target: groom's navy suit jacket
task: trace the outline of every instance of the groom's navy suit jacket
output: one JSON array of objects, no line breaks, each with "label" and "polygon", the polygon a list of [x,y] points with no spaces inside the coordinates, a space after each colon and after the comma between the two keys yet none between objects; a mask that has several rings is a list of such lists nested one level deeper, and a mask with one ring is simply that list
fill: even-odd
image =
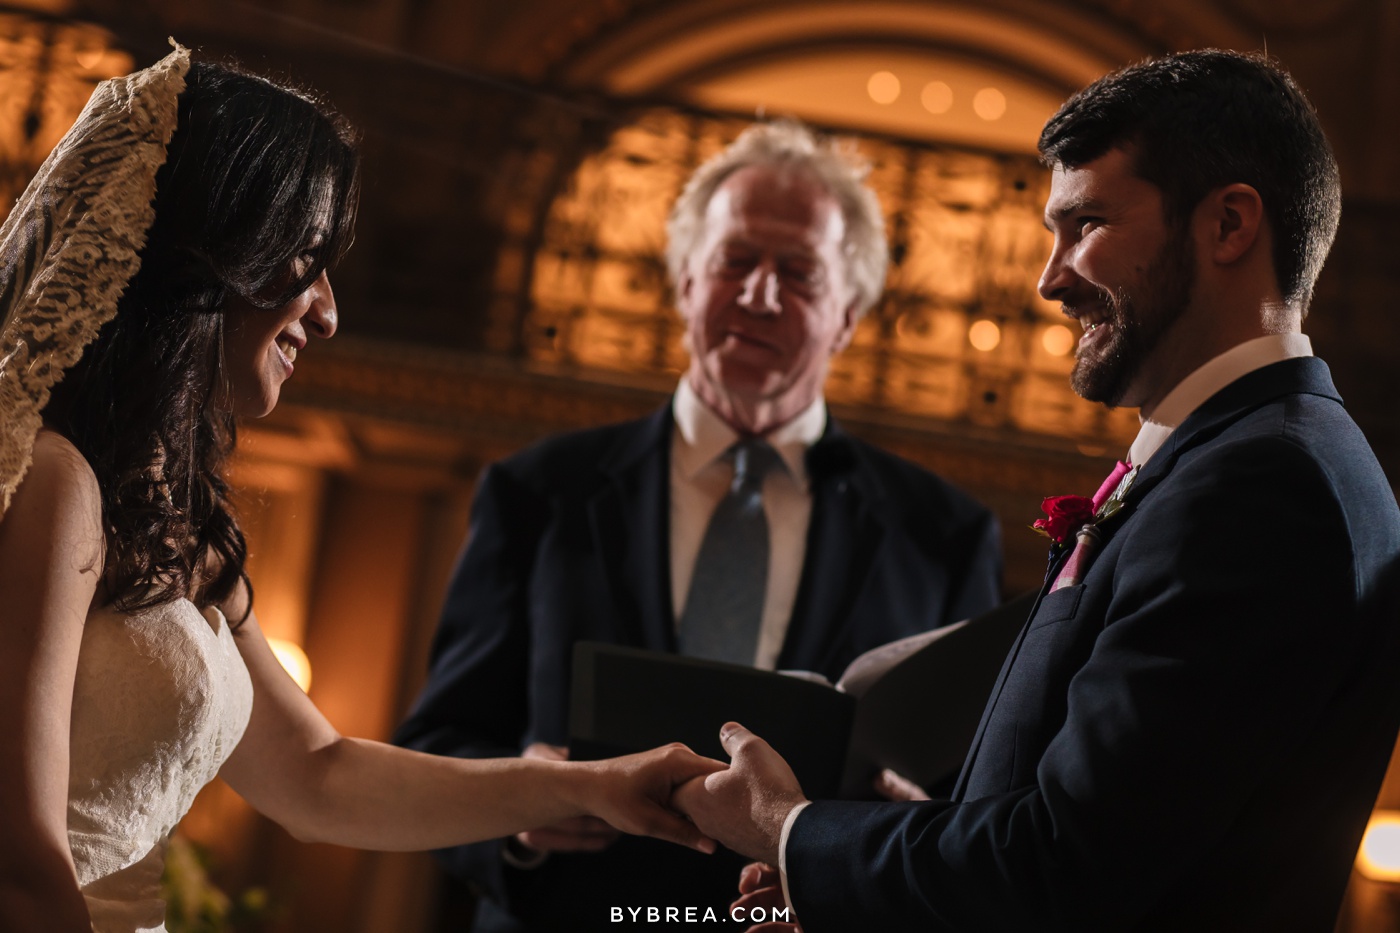
[{"label": "groom's navy suit jacket", "polygon": [[1364,438],[1344,411],[1323,362],[1307,357],[1266,366],[1222,390],[1188,418],[1140,472],[1120,514],[1104,523],[1106,541],[1080,584],[1043,594],[1001,672],[952,800],[919,805],[814,803],[794,820],[785,865],[796,915],[808,933],[831,931],[1331,931],[1354,854],[1396,738],[1400,659],[1395,601],[1376,592],[1394,579],[1400,524],[1394,497]]},{"label": "groom's navy suit jacket", "polygon": [[[450,588],[433,650],[430,680],[395,741],[424,751],[467,757],[516,755],[532,741],[566,745],[573,643],[590,640],[675,652],[669,550],[671,413],[669,405],[647,419],[552,438],[485,470],[476,493],[469,538]],[[927,471],[849,436],[833,423],[807,454],[813,506],[804,566],[778,668],[814,670],[834,681],[854,657],[877,645],[975,615],[997,605],[1000,565],[998,528],[990,512]],[[554,854],[539,868],[519,871],[502,863],[500,841],[442,852],[448,870],[475,883],[536,930],[611,929],[610,906],[723,907],[734,897],[738,863],[654,841],[624,837],[602,854]]]}]

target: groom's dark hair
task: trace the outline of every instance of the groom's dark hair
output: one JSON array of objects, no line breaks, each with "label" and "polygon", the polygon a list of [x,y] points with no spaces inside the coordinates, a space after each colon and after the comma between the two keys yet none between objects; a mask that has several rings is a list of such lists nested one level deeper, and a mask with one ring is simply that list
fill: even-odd
[{"label": "groom's dark hair", "polygon": [[1265,55],[1201,49],[1146,61],[1105,76],[1071,97],[1045,125],[1038,146],[1046,165],[1073,168],[1085,165],[1117,147],[1130,152],[1136,174],[1163,191],[1167,222],[1179,226],[1210,191],[1236,182],[1251,185],[1260,195],[1273,237],[1273,261],[1283,298],[1306,312],[1314,284],[1335,236],[1341,207],[1339,174],[1333,153],[1311,104],[1283,67]]}]

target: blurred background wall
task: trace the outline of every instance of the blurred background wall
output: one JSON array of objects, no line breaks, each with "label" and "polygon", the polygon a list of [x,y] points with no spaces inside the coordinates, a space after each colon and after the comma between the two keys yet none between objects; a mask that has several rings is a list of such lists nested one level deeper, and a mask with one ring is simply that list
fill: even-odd
[{"label": "blurred background wall", "polygon": [[[1008,596],[1039,585],[1044,542],[1026,529],[1045,495],[1091,490],[1137,430],[1134,412],[1108,412],[1075,398],[1065,385],[1076,337],[1033,289],[1050,242],[1039,220],[1048,180],[1033,154],[1040,126],[1065,96],[1107,71],[1148,55],[1199,47],[1269,50],[1310,94],[1339,156],[1346,196],[1342,226],[1306,327],[1392,479],[1400,474],[1400,322],[1391,308],[1400,280],[1392,230],[1400,204],[1400,6],[1396,0],[518,0],[511,4],[423,0],[37,0],[0,6],[0,197],[14,197],[98,80],[157,60],[171,35],[198,51],[317,88],[363,130],[365,182],[357,245],[333,277],[342,323],[337,340],[307,348],[274,416],[243,429],[235,472],[263,628],[309,660],[311,696],[344,733],[386,738],[420,687],[442,590],[465,532],[474,479],[483,465],[551,432],[638,416],[663,402],[686,362],[661,260],[665,212],[690,170],[758,115],[794,115],[852,136],[872,163],[894,250],[889,290],[834,368],[827,392],[833,410],[853,432],[935,469],[994,507],[1003,521]],[[216,882],[231,892],[265,888],[273,910],[256,928],[279,931],[424,931],[443,927],[430,859],[297,844],[216,783],[203,795],[183,832],[208,850]],[[1395,886],[1356,874],[1339,930],[1400,930]],[[1400,808],[1400,780],[1391,777],[1380,804]]]}]

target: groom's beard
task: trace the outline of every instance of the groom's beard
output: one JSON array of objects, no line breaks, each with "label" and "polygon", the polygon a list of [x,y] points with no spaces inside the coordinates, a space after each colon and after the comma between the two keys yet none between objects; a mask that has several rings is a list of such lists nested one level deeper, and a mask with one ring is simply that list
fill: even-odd
[{"label": "groom's beard", "polygon": [[[1184,229],[1172,235],[1160,250],[1136,287],[1121,286],[1113,292],[1100,288],[1086,304],[1107,309],[1109,315],[1106,323],[1111,329],[1107,345],[1078,355],[1070,380],[1071,388],[1083,398],[1113,407],[1120,404],[1148,358],[1166,332],[1183,314],[1189,302],[1196,278],[1196,266],[1188,231]],[[1072,311],[1076,303],[1066,303]]]}]

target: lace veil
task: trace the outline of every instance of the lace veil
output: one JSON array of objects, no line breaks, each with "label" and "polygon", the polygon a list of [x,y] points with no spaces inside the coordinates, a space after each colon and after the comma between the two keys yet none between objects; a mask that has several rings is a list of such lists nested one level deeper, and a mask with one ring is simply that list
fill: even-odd
[{"label": "lace veil", "polygon": [[152,67],[100,83],[79,118],[43,164],[0,227],[0,520],[30,465],[34,442],[51,390],[113,315],[125,287],[140,267],[140,252],[154,218],[155,175],[166,159],[166,148],[177,123],[177,96],[184,88],[190,52],[176,43],[175,51]]}]

